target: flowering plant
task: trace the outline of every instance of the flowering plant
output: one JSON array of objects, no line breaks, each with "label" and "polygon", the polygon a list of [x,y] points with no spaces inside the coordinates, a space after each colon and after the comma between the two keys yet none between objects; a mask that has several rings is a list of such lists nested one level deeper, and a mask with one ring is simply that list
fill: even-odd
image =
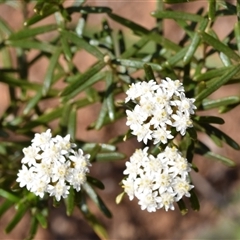
[{"label": "flowering plant", "polygon": [[[11,220],[0,225],[9,234],[28,213],[31,219],[28,232],[23,236],[29,239],[33,239],[39,226],[45,228],[49,227],[52,207],[63,207],[69,217],[78,210],[100,239],[121,238],[115,235],[108,236],[109,225],[105,227],[98,211],[102,212],[109,219],[112,215],[107,206],[112,198],[108,195],[116,195],[118,204],[125,193],[132,200],[137,199],[141,209],[147,212],[175,210],[177,205],[181,213],[186,214],[189,207],[184,201],[189,201],[192,209],[199,210],[200,206],[197,195],[199,186],[192,176],[193,171],[204,173],[203,166],[197,167],[196,155],[200,155],[205,162],[208,157],[231,167],[236,163],[205,140],[210,138],[218,147],[227,145],[236,150],[240,149],[239,144],[218,127],[225,122],[220,114],[227,113],[229,117],[240,103],[239,95],[226,91],[224,97],[219,97],[218,90],[227,85],[239,83],[240,69],[240,22],[236,21],[222,40],[213,25],[223,16],[237,16],[240,3],[207,0],[203,10],[197,12],[177,11],[173,3],[188,2],[187,0],[171,0],[157,1],[156,10],[150,14],[156,21],[154,28],[147,28],[136,22],[117,14],[109,7],[96,5],[90,6],[84,1],[66,1],[60,0],[50,1],[1,1],[0,9],[14,9],[23,20],[19,29],[13,28],[9,19],[4,19],[4,15],[0,17],[0,61],[1,65],[0,80],[2,93],[8,101],[0,103],[3,108],[0,117],[0,218],[3,219],[8,210],[13,212]],[[178,40],[173,40],[164,30],[170,18],[182,31]],[[91,17],[96,15],[105,17],[96,28],[91,25]],[[98,191],[106,189],[100,193],[108,204],[104,203]],[[120,24],[121,29],[116,28],[115,23]],[[94,202],[98,209],[92,208]]]}]

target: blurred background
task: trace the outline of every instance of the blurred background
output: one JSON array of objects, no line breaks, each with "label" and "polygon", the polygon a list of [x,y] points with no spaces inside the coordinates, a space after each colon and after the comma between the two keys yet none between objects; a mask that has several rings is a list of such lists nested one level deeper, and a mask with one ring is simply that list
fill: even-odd
[{"label": "blurred background", "polygon": [[[201,208],[199,212],[194,212],[189,205],[189,212],[183,217],[178,210],[166,212],[162,209],[154,213],[143,212],[135,200],[131,201],[126,196],[120,205],[116,205],[115,200],[116,196],[122,191],[119,183],[123,177],[122,173],[125,167],[125,161],[96,164],[91,168],[91,174],[105,183],[105,190],[99,193],[113,214],[113,219],[106,219],[93,204],[91,209],[104,223],[108,230],[111,240],[134,239],[240,239],[240,162],[239,158],[240,153],[226,146],[218,148],[207,138],[203,138],[204,142],[214,151],[227,156],[235,161],[237,167],[231,168],[227,167],[217,162],[195,156],[193,161],[199,169],[199,173],[191,172],[192,179],[199,197]],[[52,208],[50,212],[49,229],[39,229],[35,239],[54,239],[58,240],[73,239],[90,240],[99,239],[77,211],[71,217],[67,217],[64,209],[62,205],[58,208]],[[157,2],[148,0],[142,1],[138,0],[124,1],[86,1],[89,6],[108,6],[118,15],[128,18],[149,29],[153,27],[156,20],[149,15],[156,9]],[[81,139],[98,142],[110,140],[112,132],[124,133],[126,129],[124,120],[119,121],[113,125],[104,128],[96,134],[93,130],[87,131],[86,126],[94,120],[98,111],[98,105],[94,105],[78,112],[78,129],[77,136]],[[24,13],[5,4],[0,4],[0,15],[13,29],[17,30],[21,28],[24,21],[24,16],[32,16],[34,4],[30,4],[28,11]],[[0,239],[24,239],[26,230],[29,226],[29,219],[27,215],[9,235],[4,234],[4,228],[13,215],[10,209],[0,220]],[[240,144],[239,124],[240,120],[240,109],[238,107],[228,113],[220,116],[227,122],[220,129],[226,132]],[[214,27],[220,39],[224,38],[233,26],[237,19],[233,17],[218,18]],[[177,43],[182,38],[183,32],[172,20],[165,20],[164,25],[164,36]],[[178,10],[196,13],[202,7],[206,9],[208,2],[203,0],[165,6]],[[31,69],[29,77],[32,81],[41,82],[45,73],[47,61],[42,61]],[[93,59],[85,53],[81,53],[75,59],[77,67],[82,71],[92,64]],[[222,88],[214,94],[213,98],[226,96],[240,93],[239,85],[233,85]],[[9,102],[9,98],[6,85],[0,83],[0,94],[1,98],[0,115],[4,112]],[[134,139],[119,145],[119,150],[130,156],[138,145]],[[106,16],[102,14],[95,15],[87,21],[92,27],[93,31]],[[109,19],[110,26],[114,29],[119,29],[119,25]],[[209,111],[209,113],[217,115],[217,111]],[[68,0],[65,5],[71,5],[72,1]],[[128,41],[132,41],[130,31]],[[48,18],[43,21],[50,21],[54,19]],[[213,66],[219,64],[213,60]],[[126,34],[130,30],[123,29]],[[47,38],[52,36],[42,36]]]}]

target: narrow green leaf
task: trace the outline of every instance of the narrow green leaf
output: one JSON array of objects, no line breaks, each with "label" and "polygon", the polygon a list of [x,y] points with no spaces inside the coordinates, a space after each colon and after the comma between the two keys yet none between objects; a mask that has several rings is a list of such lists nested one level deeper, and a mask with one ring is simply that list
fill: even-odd
[{"label": "narrow green leaf", "polygon": [[41,27],[30,28],[26,28],[19,31],[11,34],[8,39],[11,40],[19,40],[31,37],[34,37],[40,34],[46,33],[52,31],[57,30],[58,26],[54,24],[48,24],[50,25],[39,26]]},{"label": "narrow green leaf", "polygon": [[208,34],[206,32],[200,31],[199,33],[203,40],[203,41],[212,46],[212,47],[220,52],[222,52],[231,59],[236,60],[234,61],[238,61],[240,60],[240,56],[229,47],[224,44],[219,40]]},{"label": "narrow green leaf", "polygon": [[214,116],[195,116],[194,115],[193,120],[201,123],[218,124],[224,124],[225,122],[222,118]]},{"label": "narrow green leaf", "polygon": [[87,176],[87,182],[96,187],[102,190],[106,189],[105,188],[104,184],[100,181],[97,179],[90,176]]},{"label": "narrow green leaf", "polygon": [[0,209],[0,219],[4,213],[11,207],[12,207],[14,203],[11,201],[7,199],[8,200],[5,200],[2,204],[1,202]]},{"label": "narrow green leaf", "polygon": [[114,121],[115,119],[115,110],[114,99],[114,95],[113,93],[116,87],[114,83],[114,75],[112,71],[108,71],[106,74],[106,91],[105,98],[107,110],[110,121]]},{"label": "narrow green leaf", "polygon": [[60,120],[60,124],[62,127],[66,127],[68,126],[70,114],[72,110],[73,106],[73,104],[68,102],[69,103],[66,103],[64,104]]},{"label": "narrow green leaf", "polygon": [[96,157],[96,161],[113,161],[122,160],[126,158],[127,157],[123,154],[118,152],[112,152],[108,153],[98,153]]},{"label": "narrow green leaf", "polygon": [[187,3],[192,1],[196,1],[194,0],[163,0],[163,2],[169,4],[173,4],[178,3],[176,4],[181,3]]},{"label": "narrow green leaf", "polygon": [[240,97],[238,96],[228,96],[230,97],[219,98],[221,99],[212,100],[208,99],[204,100],[202,104],[204,109],[207,110],[207,109],[218,108],[223,106],[227,106],[233,104],[240,103]]},{"label": "narrow green leaf", "polygon": [[234,30],[235,35],[236,39],[237,49],[238,47],[238,53],[240,53],[240,22],[239,21],[235,23]]},{"label": "narrow green leaf", "polygon": [[229,167],[233,167],[237,165],[230,159],[226,157],[219,154],[214,153],[210,151],[208,152],[203,156],[205,156],[214,160],[220,161],[221,162],[225,165]]},{"label": "narrow green leaf", "polygon": [[146,77],[148,81],[153,80],[155,80],[155,77],[152,69],[151,66],[147,65],[149,64],[144,64],[144,69]]},{"label": "narrow green leaf", "polygon": [[[90,86],[95,82],[99,81],[101,78],[99,80],[98,76],[97,78],[90,78],[92,77],[100,71],[105,65],[105,63],[101,61],[98,61],[94,66],[90,68],[81,75],[73,82],[67,86],[61,94],[61,96],[65,96],[69,95],[68,97],[72,98],[89,86]],[[103,76],[101,75],[100,75],[101,77]]]},{"label": "narrow green leaf", "polygon": [[0,189],[0,196],[11,201],[12,202],[16,203],[20,201],[20,198],[19,198],[11,193],[3,189]]},{"label": "narrow green leaf", "polygon": [[14,228],[20,221],[23,217],[27,211],[29,207],[28,204],[24,203],[21,204],[20,203],[17,211],[15,215],[11,221],[9,223],[5,229],[6,234],[7,233],[11,232]]},{"label": "narrow green leaf", "polygon": [[[145,62],[138,60],[121,59],[115,59],[114,62],[115,63],[123,66],[130,67],[138,69],[143,69],[144,65],[147,62]],[[148,65],[152,67],[153,70],[157,71],[161,71],[162,69],[163,68],[159,65],[154,63],[147,63]]]},{"label": "narrow green leaf", "polygon": [[210,70],[205,73],[196,74],[193,79],[195,81],[204,81],[217,77],[222,76],[227,71],[231,70],[232,66],[228,66],[230,67],[223,67],[211,70]]},{"label": "narrow green leaf", "polygon": [[68,41],[65,36],[66,35],[62,35],[61,38],[61,43],[63,51],[65,57],[68,62],[72,61],[72,57],[73,57],[70,45],[68,42]]},{"label": "narrow green leaf", "polygon": [[68,129],[68,135],[69,133],[71,137],[74,142],[76,138],[77,120],[77,108],[76,106],[72,106],[74,107],[72,108],[69,116]]},{"label": "narrow green leaf", "polygon": [[209,0],[208,3],[208,17],[210,21],[214,21],[215,20],[216,8],[216,0]]},{"label": "narrow green leaf", "polygon": [[219,107],[219,108],[218,112],[221,113],[219,114],[226,113],[232,110],[236,107],[239,106],[239,103],[235,103],[237,104],[226,105],[228,106],[223,106]]},{"label": "narrow green leaf", "polygon": [[4,43],[8,46],[17,47],[27,49],[36,49],[45,52],[50,53],[54,53],[57,49],[57,47],[53,45],[46,42],[40,42],[32,40],[8,40]]},{"label": "narrow green leaf", "polygon": [[60,55],[62,51],[61,47],[60,49],[59,47],[55,52],[50,59],[48,68],[46,74],[43,84],[42,93],[45,97],[46,96],[51,86],[52,85],[54,72],[56,68],[56,66],[58,62]]},{"label": "narrow green leaf", "polygon": [[38,91],[36,95],[28,101],[28,102],[25,108],[24,107],[23,114],[25,115],[29,114],[29,113],[39,102],[42,97],[42,92],[40,91]]},{"label": "narrow green leaf", "polygon": [[96,156],[101,150],[101,144],[96,144],[92,147],[94,148],[89,149],[90,156],[89,161],[91,162],[95,160]]},{"label": "narrow green leaf", "polygon": [[28,236],[25,240],[30,240],[34,239],[35,236],[37,232],[38,226],[38,221],[36,217],[35,216],[31,218],[30,230]]},{"label": "narrow green leaf", "polygon": [[209,86],[199,94],[196,98],[196,102],[199,102],[221,87],[221,86],[225,84],[236,74],[240,71],[240,65],[235,66],[231,67],[231,69],[224,74],[215,81],[216,82],[210,85],[212,86]]},{"label": "narrow green leaf", "polygon": [[160,11],[152,12],[151,14],[153,17],[167,19],[178,19],[190,21],[196,22],[200,22],[204,20],[204,18],[202,16],[185,12],[175,11],[170,11],[164,10],[166,11]]},{"label": "narrow green leaf", "polygon": [[104,101],[103,101],[100,112],[96,121],[95,124],[94,128],[97,130],[99,130],[103,127],[105,122],[106,122],[108,108],[107,110],[107,104],[106,100]]},{"label": "narrow green leaf", "polygon": [[89,224],[93,229],[97,235],[98,235],[101,240],[104,240],[109,239],[107,232],[105,228],[96,218],[90,211],[88,207],[84,198],[82,197],[81,201],[78,205],[85,218]]},{"label": "narrow green leaf", "polygon": [[184,56],[185,56],[188,49],[189,48],[185,47],[183,48],[167,60],[162,66],[164,68],[166,68],[174,66],[180,61],[183,60]]},{"label": "narrow green leaf", "polygon": [[127,51],[125,51],[121,54],[121,58],[125,59],[129,58],[133,56],[145,46],[149,41],[149,40],[148,36],[145,35],[141,38],[135,43],[130,47],[125,50]]},{"label": "narrow green leaf", "polygon": [[89,196],[92,200],[107,217],[110,218],[112,217],[112,214],[111,213],[102,200],[94,190],[88,183],[85,183],[83,186],[84,189]]},{"label": "narrow green leaf", "polygon": [[4,34],[6,38],[12,34],[13,32],[13,30],[12,30],[7,22],[1,18],[0,19],[0,31]]},{"label": "narrow green leaf", "polygon": [[[189,63],[197,49],[201,41],[201,39],[198,33],[196,32],[194,35],[192,40],[189,46],[185,56],[184,55],[183,61],[185,65]],[[207,18],[206,20],[205,18],[199,25],[199,29],[200,31],[204,31],[207,26],[208,22]]]},{"label": "narrow green leaf", "polygon": [[[28,82],[30,81],[23,79],[17,79],[6,74],[1,74],[0,72],[0,82],[6,83],[7,84],[12,87],[19,87],[23,89],[33,90],[40,91],[42,89],[42,85],[40,84]],[[49,94],[53,95],[57,95],[59,91],[55,89],[51,89],[49,93]]]},{"label": "narrow green leaf", "polygon": [[91,45],[86,41],[82,38],[77,35],[76,33],[69,31],[62,30],[61,33],[61,35],[66,36],[64,37],[73,43],[77,46],[82,48],[98,59],[101,60],[103,60],[104,56],[104,54],[94,46]]},{"label": "narrow green leaf", "polygon": [[149,30],[148,30],[142,26],[128,19],[122,17],[118,15],[112,13],[108,13],[108,16],[115,21],[129,28],[133,31],[136,32],[140,32],[144,34],[147,34]]},{"label": "narrow green leaf", "polygon": [[88,6],[84,6],[83,8],[82,6],[80,12],[83,13],[100,13],[98,14],[103,13],[111,13],[112,11],[112,9],[107,7],[98,7],[96,6],[92,7]]},{"label": "narrow green leaf", "polygon": [[186,215],[188,213],[188,209],[187,209],[185,204],[183,200],[181,198],[177,203],[180,211],[182,215]]},{"label": "narrow green leaf", "polygon": [[197,195],[196,195],[194,190],[192,188],[190,191],[191,196],[190,197],[191,206],[193,210],[198,211],[200,210],[200,206],[199,201]]},{"label": "narrow green leaf", "polygon": [[47,124],[53,120],[60,117],[63,109],[63,107],[62,106],[40,116],[36,119],[28,123],[20,129],[17,131],[20,133],[24,133],[22,132],[28,131],[37,126],[43,125]]},{"label": "narrow green leaf", "polygon": [[67,216],[71,216],[73,212],[75,204],[75,193],[73,187],[71,186],[69,190],[69,194],[67,198],[65,199],[66,211]]},{"label": "narrow green leaf", "polygon": [[236,142],[231,138],[223,132],[215,127],[211,125],[207,124],[201,124],[201,126],[205,128],[206,133],[209,135],[211,135],[215,136],[220,139],[224,142],[226,143],[234,149],[236,150],[240,150],[240,147],[238,143]]},{"label": "narrow green leaf", "polygon": [[42,227],[42,228],[46,229],[48,225],[47,216],[48,214],[47,209],[42,210],[41,212],[37,212],[36,215],[36,217],[38,221]]},{"label": "narrow green leaf", "polygon": [[24,26],[29,26],[34,24],[49,16],[55,12],[59,10],[56,8],[51,8],[49,9],[47,10],[49,11],[45,11],[44,14],[40,15],[35,15],[32,17],[28,19],[26,19],[28,20],[24,22]]},{"label": "narrow green leaf", "polygon": [[225,54],[221,52],[219,55],[220,58],[224,66],[232,66],[232,62],[231,61]]},{"label": "narrow green leaf", "polygon": [[112,152],[116,151],[116,146],[114,145],[102,143],[103,144],[93,143],[84,143],[86,144],[82,145],[82,148],[84,152],[90,152],[94,149],[96,145],[100,145],[101,147],[101,151],[104,152]]}]

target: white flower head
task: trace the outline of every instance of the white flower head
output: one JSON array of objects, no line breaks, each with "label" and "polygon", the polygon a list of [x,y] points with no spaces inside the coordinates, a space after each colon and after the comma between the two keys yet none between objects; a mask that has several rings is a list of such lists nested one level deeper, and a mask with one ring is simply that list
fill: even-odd
[{"label": "white flower head", "polygon": [[187,129],[193,126],[191,119],[191,115],[195,113],[196,106],[194,104],[195,99],[186,97],[184,88],[182,84],[179,80],[171,80],[170,77],[162,80],[160,84],[158,84],[153,80],[134,83],[129,88],[126,93],[127,95],[125,102],[132,101],[136,106],[131,110],[126,110],[127,120],[126,125],[132,130],[132,134],[136,136],[138,141],[146,144],[150,141],[153,141],[153,144],[167,144],[175,137],[170,134],[174,128],[182,135],[185,135]]},{"label": "white flower head", "polygon": [[91,165],[89,161],[90,155],[88,154],[84,155],[83,151],[79,148],[77,152],[74,149],[77,145],[70,142],[70,136],[69,134],[64,137],[57,135],[56,137],[52,137],[51,131],[49,128],[46,132],[40,133],[36,133],[31,145],[28,147],[23,149],[24,156],[21,162],[23,164],[17,175],[18,177],[16,181],[19,182],[19,187],[25,187],[36,195],[42,198],[47,194],[56,198],[57,201],[68,196],[71,185],[76,191],[81,191],[81,185],[85,183],[87,174]]},{"label": "white flower head", "polygon": [[190,183],[189,178],[190,166],[191,166],[176,147],[166,147],[166,149],[155,157],[147,152],[149,147],[142,149],[137,149],[126,163],[126,168],[123,173],[128,176],[122,181],[124,192],[128,195],[130,200],[136,197],[142,210],[146,210],[149,212],[153,212],[159,209],[163,208],[167,211],[169,210],[174,210],[174,203],[180,200],[183,196],[190,197],[190,190],[194,187]]}]

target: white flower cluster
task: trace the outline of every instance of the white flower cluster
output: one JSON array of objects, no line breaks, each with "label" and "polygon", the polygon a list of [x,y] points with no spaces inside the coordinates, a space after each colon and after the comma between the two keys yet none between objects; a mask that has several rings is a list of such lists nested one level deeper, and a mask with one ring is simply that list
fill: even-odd
[{"label": "white flower cluster", "polygon": [[51,131],[49,128],[47,131],[40,134],[36,133],[31,145],[28,147],[23,149],[24,157],[21,161],[23,165],[21,170],[19,170],[17,181],[20,185],[20,187],[26,186],[27,189],[43,199],[44,193],[49,193],[50,196],[54,196],[57,201],[68,196],[70,187],[71,186],[79,192],[82,184],[86,182],[86,173],[88,173],[90,164],[89,159],[90,155],[84,155],[82,150],[79,148],[77,152],[72,149],[77,146],[70,142],[70,134],[66,135],[64,138],[58,135],[56,137],[52,137]]},{"label": "white flower cluster", "polygon": [[124,190],[128,195],[131,201],[135,196],[138,200],[142,210],[147,209],[148,212],[154,212],[158,209],[163,208],[168,212],[168,209],[174,210],[174,206],[173,203],[179,201],[183,196],[190,197],[189,191],[194,187],[190,184],[189,173],[191,169],[187,159],[183,157],[176,147],[166,147],[165,151],[159,154],[155,157],[147,152],[149,147],[146,147],[142,150],[138,148],[127,163],[126,161],[126,168],[123,174],[128,175],[126,179],[122,180]]},{"label": "white flower cluster", "polygon": [[185,135],[187,128],[192,127],[192,122],[190,116],[197,107],[193,104],[196,99],[190,99],[185,96],[185,92],[181,82],[178,80],[174,81],[167,77],[166,80],[162,80],[160,84],[157,84],[153,79],[148,82],[139,82],[131,85],[126,93],[127,95],[125,102],[131,101],[134,102],[135,106],[133,110],[126,110],[127,118],[126,126],[127,124],[132,131],[132,134],[137,136],[139,142],[143,141],[146,145],[149,140],[153,140],[153,144],[161,143],[166,144],[168,140],[173,138],[171,131],[173,126],[181,135]]}]

